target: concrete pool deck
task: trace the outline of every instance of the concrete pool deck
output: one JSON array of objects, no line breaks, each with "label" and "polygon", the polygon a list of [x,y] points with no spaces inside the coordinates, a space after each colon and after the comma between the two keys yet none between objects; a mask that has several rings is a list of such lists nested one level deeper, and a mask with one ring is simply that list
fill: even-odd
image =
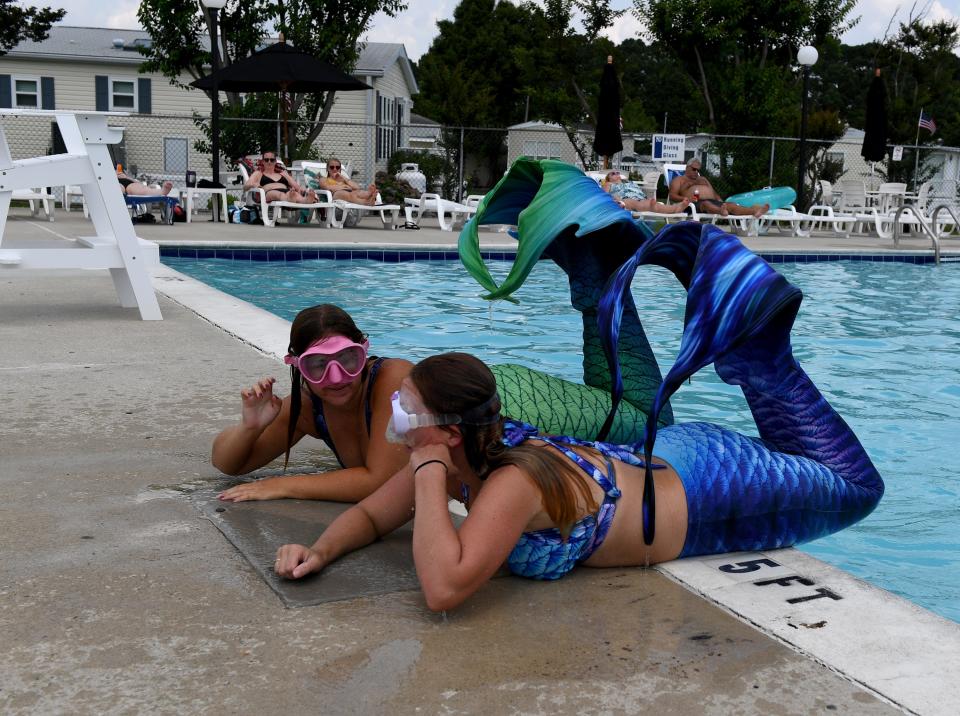
[{"label": "concrete pool deck", "polygon": [[[296,713],[631,713],[646,709],[664,713],[953,713],[959,698],[960,627],[791,550],[678,562],[655,570],[581,570],[553,584],[509,578],[492,581],[462,607],[444,616],[429,613],[416,590],[288,610],[190,499],[192,492],[221,478],[209,463],[210,440],[218,430],[238,419],[238,388],[263,375],[280,374],[275,352],[285,346],[285,322],[161,267],[154,275],[164,321],[141,322],[135,309],[121,309],[106,271],[8,272],[0,266],[0,370],[8,396],[0,433],[4,572],[0,603],[0,709],[5,713],[251,713],[266,710]],[[218,226],[201,224],[138,227],[141,237],[165,242],[297,243],[454,245],[457,236],[435,230],[399,231]],[[3,242],[58,242],[84,228],[82,220],[60,213],[52,224],[14,212]],[[297,447],[293,460],[305,467],[329,454],[317,443]],[[772,250],[794,253],[810,239],[785,239]],[[514,243],[503,234],[483,234],[491,247]]]}]

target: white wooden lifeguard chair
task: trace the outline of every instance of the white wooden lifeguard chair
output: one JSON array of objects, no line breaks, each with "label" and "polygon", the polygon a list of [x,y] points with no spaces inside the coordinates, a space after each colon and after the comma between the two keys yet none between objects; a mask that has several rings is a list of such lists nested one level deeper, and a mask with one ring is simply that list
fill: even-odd
[{"label": "white wooden lifeguard chair", "polygon": [[[0,277],[9,271],[64,269],[109,269],[122,307],[138,307],[142,320],[162,320],[148,269],[159,262],[159,250],[156,244],[137,238],[117,181],[114,167],[106,145],[121,142],[123,128],[107,126],[108,117],[127,116],[122,113],[49,111],[39,110],[0,110]],[[76,244],[53,248],[2,248],[11,199],[15,191],[40,186],[58,186],[66,184],[81,187],[95,233],[92,237],[76,237]],[[27,115],[56,119],[67,153],[16,160],[12,159],[2,124],[3,117]]]}]

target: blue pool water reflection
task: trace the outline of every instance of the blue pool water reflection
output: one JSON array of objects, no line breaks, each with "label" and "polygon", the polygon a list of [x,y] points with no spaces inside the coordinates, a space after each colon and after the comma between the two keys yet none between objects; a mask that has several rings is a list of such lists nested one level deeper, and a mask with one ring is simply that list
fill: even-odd
[{"label": "blue pool water reflection", "polygon": [[[859,262],[776,265],[806,295],[792,337],[797,358],[861,439],[886,482],[887,492],[877,511],[857,526],[803,547],[805,551],[960,623],[960,450],[953,443],[960,435],[960,267]],[[290,320],[303,307],[329,301],[345,307],[369,336],[374,353],[418,359],[445,350],[465,350],[491,362],[519,362],[576,381],[580,381],[580,316],[570,307],[566,276],[550,262],[540,262],[517,296],[521,304],[484,302],[480,289],[457,262],[413,262],[394,264],[366,261],[253,262],[164,258],[167,265]],[[634,297],[664,373],[679,348],[685,294],[672,275],[656,267],[641,267],[634,284]],[[708,420],[752,434],[757,433],[739,390],[722,383],[708,366],[672,399],[677,420]],[[508,262],[489,262],[497,279],[507,274]]]}]

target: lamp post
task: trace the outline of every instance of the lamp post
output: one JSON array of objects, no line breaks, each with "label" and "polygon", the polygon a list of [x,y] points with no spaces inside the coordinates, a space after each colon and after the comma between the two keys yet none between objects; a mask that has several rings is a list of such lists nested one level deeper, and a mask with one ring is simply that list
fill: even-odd
[{"label": "lamp post", "polygon": [[813,47],[808,45],[800,48],[797,57],[798,62],[802,67],[803,74],[799,155],[798,192],[797,202],[800,210],[805,212],[806,208],[804,195],[805,191],[804,186],[807,160],[806,153],[807,107],[808,86],[811,68],[816,62],[818,58],[818,51]]},{"label": "lamp post", "polygon": [[[215,185],[219,184],[219,163],[220,159],[219,144],[219,92],[216,80],[214,80],[212,92],[211,131],[212,179]],[[220,62],[218,44],[218,13],[226,5],[226,0],[199,0],[209,14],[212,61],[212,73],[215,79],[220,68]],[[216,222],[220,220],[219,213],[219,205],[214,196],[213,205],[213,220]]]}]

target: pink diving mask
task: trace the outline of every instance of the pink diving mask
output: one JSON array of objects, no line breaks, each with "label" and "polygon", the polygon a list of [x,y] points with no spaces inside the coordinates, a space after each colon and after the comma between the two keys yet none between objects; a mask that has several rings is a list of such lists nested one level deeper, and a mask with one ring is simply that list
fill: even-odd
[{"label": "pink diving mask", "polygon": [[299,356],[290,355],[284,356],[284,363],[297,367],[305,379],[312,384],[323,387],[350,382],[361,373],[366,363],[369,341],[358,344],[343,336],[336,335],[323,339],[313,344]]}]

